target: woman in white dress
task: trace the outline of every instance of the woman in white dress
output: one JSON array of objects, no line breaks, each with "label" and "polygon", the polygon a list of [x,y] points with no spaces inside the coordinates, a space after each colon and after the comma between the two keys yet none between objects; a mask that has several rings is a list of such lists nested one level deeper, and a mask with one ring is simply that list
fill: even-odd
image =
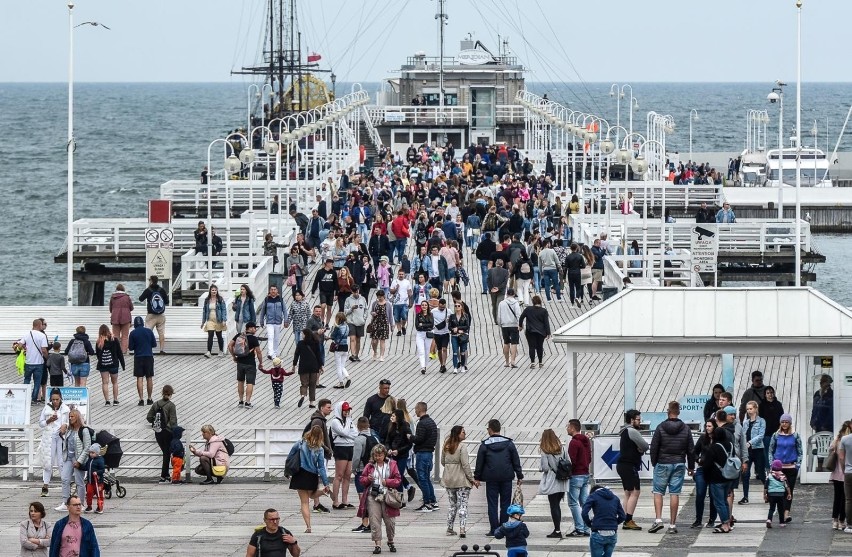
[{"label": "woman in white dress", "polygon": [[39,455],[42,461],[43,471],[43,486],[41,492],[42,497],[47,497],[53,469],[61,470],[63,460],[61,435],[68,429],[69,417],[69,407],[64,404],[60,390],[56,388],[51,390],[49,400],[41,412],[39,419],[39,424],[42,429],[41,441],[39,447]]}]

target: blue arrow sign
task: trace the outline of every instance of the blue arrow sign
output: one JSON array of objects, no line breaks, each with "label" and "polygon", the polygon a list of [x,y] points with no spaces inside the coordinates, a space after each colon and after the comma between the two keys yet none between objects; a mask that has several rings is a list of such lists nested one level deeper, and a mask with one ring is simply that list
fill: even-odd
[{"label": "blue arrow sign", "polygon": [[608,465],[611,470],[618,461],[620,452],[613,449],[613,445],[610,445],[605,452],[601,456],[602,460]]}]

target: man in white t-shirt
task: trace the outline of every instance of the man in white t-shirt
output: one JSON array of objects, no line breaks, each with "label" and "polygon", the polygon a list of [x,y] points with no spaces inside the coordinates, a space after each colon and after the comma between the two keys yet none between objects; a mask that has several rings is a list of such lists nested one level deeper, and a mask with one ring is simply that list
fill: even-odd
[{"label": "man in white t-shirt", "polygon": [[21,348],[25,350],[26,356],[24,370],[24,384],[29,384],[32,380],[33,386],[31,396],[32,403],[37,403],[40,390],[42,376],[45,371],[45,364],[48,351],[48,343],[46,334],[43,332],[47,324],[44,319],[38,318],[33,321],[32,329],[23,335],[15,344],[15,350]]},{"label": "man in white t-shirt", "polygon": [[413,302],[414,294],[410,280],[406,278],[404,270],[400,267],[397,278],[393,280],[390,286],[390,299],[393,306],[393,316],[397,332],[396,336],[401,336],[406,334],[408,316],[408,312]]}]

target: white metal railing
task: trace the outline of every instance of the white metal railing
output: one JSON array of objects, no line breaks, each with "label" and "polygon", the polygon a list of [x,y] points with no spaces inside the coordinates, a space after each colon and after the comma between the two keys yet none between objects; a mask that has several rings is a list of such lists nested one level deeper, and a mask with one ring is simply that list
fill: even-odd
[{"label": "white metal railing", "polygon": [[500,123],[524,123],[524,107],[518,104],[511,104],[509,105],[496,105],[496,120]]},{"label": "white metal railing", "polygon": [[380,149],[383,145],[380,135],[374,125],[368,109],[365,105],[362,109],[362,118],[369,137],[376,149]]},{"label": "white metal railing", "polygon": [[[608,225],[605,215],[572,215],[571,219],[574,236],[578,241],[589,245],[604,232],[608,232],[610,245],[623,245],[625,250],[633,240],[640,241],[640,247],[666,245],[679,249],[690,249],[692,231],[696,223],[691,219],[681,219],[675,223],[661,224],[659,219],[649,220],[646,224],[639,216],[624,218],[620,215],[611,217]],[[795,222],[790,220],[770,220],[768,221],[745,221],[727,224],[715,224],[717,232],[720,252],[750,251],[763,253],[770,252],[778,252],[784,249],[792,250],[795,243]],[[800,248],[805,251],[811,251],[811,237],[810,224],[805,221],[800,221]]]},{"label": "white metal railing", "polygon": [[417,106],[397,105],[393,106],[370,107],[368,120],[375,124],[393,123],[406,124],[446,124],[450,125],[465,124],[469,121],[469,112],[467,106]]},{"label": "white metal railing", "polygon": [[[692,270],[692,256],[689,250],[677,250],[672,254],[661,253],[660,250],[649,250],[637,256],[621,254],[617,255],[609,255],[604,257],[604,266],[603,283],[605,287],[613,287],[622,290],[624,286],[623,279],[629,276],[632,285],[650,285],[657,286],[661,284],[672,283],[692,287],[704,286],[700,276]],[[640,267],[630,267],[629,262],[639,262]],[[671,263],[667,268],[665,262]]]},{"label": "white metal railing", "polygon": [[671,182],[627,182],[621,181],[604,184],[587,182],[582,185],[582,196],[584,200],[596,200],[595,206],[602,206],[608,204],[611,209],[617,211],[621,210],[623,201],[628,198],[628,194],[632,194],[631,204],[635,212],[642,213],[646,200],[649,208],[661,205],[663,200],[663,192],[665,188],[665,203],[667,207],[696,207],[705,201],[712,207],[718,205],[721,200],[722,186],[706,185],[675,185]]}]

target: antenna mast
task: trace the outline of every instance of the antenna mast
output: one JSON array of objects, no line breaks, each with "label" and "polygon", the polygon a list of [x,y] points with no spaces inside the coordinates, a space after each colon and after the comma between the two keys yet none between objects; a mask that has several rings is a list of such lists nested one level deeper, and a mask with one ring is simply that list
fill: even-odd
[{"label": "antenna mast", "polygon": [[439,105],[442,109],[444,105],[444,27],[449,16],[446,14],[444,5],[446,0],[438,0],[439,10],[435,17],[438,20],[439,32]]}]

